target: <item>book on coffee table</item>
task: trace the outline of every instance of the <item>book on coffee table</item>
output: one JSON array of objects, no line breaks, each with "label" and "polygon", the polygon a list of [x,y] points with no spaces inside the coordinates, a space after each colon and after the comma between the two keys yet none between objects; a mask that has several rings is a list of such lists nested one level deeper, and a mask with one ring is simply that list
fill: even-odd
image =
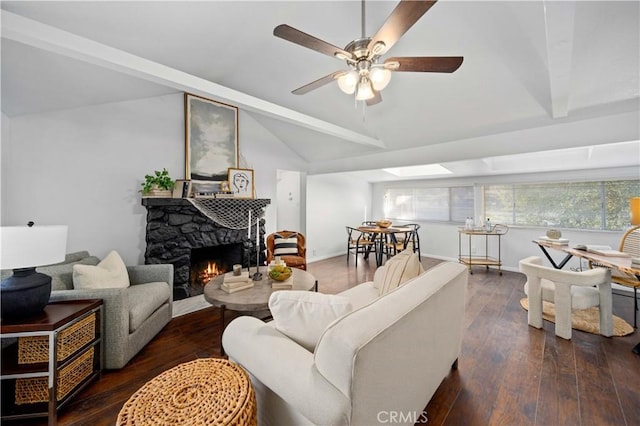
[{"label": "book on coffee table", "polygon": [[254,285],[253,281],[250,281],[238,286],[233,286],[234,282],[231,287],[224,283],[221,285],[221,289],[226,292],[231,294],[240,291],[248,289],[253,287]]},{"label": "book on coffee table", "polygon": [[229,283],[246,282],[250,280],[249,273],[248,271],[244,271],[239,275],[235,275],[225,274],[224,277],[224,283],[229,284]]},{"label": "book on coffee table", "polygon": [[288,280],[280,281],[272,281],[271,287],[274,289],[281,290],[292,289],[293,281],[292,277],[287,279]]}]

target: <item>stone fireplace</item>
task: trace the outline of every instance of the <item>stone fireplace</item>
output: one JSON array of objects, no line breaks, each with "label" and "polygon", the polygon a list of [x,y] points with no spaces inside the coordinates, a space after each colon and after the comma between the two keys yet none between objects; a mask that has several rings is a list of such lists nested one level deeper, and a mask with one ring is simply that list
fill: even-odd
[{"label": "stone fireplace", "polygon": [[[242,264],[244,268],[256,265],[257,258],[255,233],[257,223],[260,261],[261,265],[265,261],[264,228],[264,210],[271,200],[265,199],[248,200],[240,199],[208,199],[204,200],[153,198],[143,198],[142,203],[147,209],[145,264],[170,263],[174,265],[174,299],[178,300],[202,293],[205,275],[213,276],[215,272],[211,264],[216,263],[217,274],[227,272],[234,263]],[[252,218],[252,239],[248,238],[247,228],[250,210]]]}]

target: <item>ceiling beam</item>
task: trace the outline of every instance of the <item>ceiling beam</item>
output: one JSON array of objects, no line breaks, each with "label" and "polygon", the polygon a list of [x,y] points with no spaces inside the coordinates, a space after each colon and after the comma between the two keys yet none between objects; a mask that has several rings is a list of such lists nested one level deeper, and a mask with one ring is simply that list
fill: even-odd
[{"label": "ceiling beam", "polygon": [[546,40],[548,67],[550,88],[552,117],[559,118],[568,116],[571,84],[571,66],[574,36],[574,21],[576,1],[548,1],[544,0],[544,7]]},{"label": "ceiling beam", "polygon": [[71,33],[24,17],[13,13],[2,10],[2,38],[7,39],[106,68],[174,89],[206,97],[212,97],[220,101],[235,105],[243,109],[297,125],[353,143],[385,148],[384,143],[380,140],[295,111],[181,71]]}]

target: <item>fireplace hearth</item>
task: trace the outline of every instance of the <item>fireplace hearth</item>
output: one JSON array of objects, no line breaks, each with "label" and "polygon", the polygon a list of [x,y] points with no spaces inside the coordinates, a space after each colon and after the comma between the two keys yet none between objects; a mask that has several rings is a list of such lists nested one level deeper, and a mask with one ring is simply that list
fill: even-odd
[{"label": "fireplace hearth", "polygon": [[[145,264],[170,263],[174,265],[174,301],[202,293],[203,285],[191,285],[191,278],[194,273],[194,253],[197,259],[204,252],[216,250],[224,253],[222,261],[227,265],[221,267],[230,270],[232,264],[239,263],[245,268],[256,265],[256,247],[260,254],[260,264],[265,262],[265,246],[264,239],[265,231],[264,210],[271,201],[267,199],[246,200],[242,199],[227,199],[207,200],[206,208],[201,208],[196,200],[153,198],[143,198],[142,203],[147,209]],[[247,226],[250,209],[252,213],[252,238],[248,239]],[[255,238],[256,224],[259,230],[259,248]],[[226,259],[226,255],[230,250],[233,259]],[[238,223],[246,224],[239,228]],[[196,259],[198,265],[203,261]]]}]

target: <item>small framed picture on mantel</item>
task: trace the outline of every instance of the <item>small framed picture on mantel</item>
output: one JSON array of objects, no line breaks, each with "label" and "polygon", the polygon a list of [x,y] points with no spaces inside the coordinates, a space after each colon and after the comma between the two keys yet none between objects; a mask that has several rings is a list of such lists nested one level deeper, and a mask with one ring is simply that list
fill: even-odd
[{"label": "small framed picture on mantel", "polygon": [[233,194],[234,198],[249,199],[255,198],[254,191],[254,170],[252,169],[228,168],[228,180],[230,189]]}]

